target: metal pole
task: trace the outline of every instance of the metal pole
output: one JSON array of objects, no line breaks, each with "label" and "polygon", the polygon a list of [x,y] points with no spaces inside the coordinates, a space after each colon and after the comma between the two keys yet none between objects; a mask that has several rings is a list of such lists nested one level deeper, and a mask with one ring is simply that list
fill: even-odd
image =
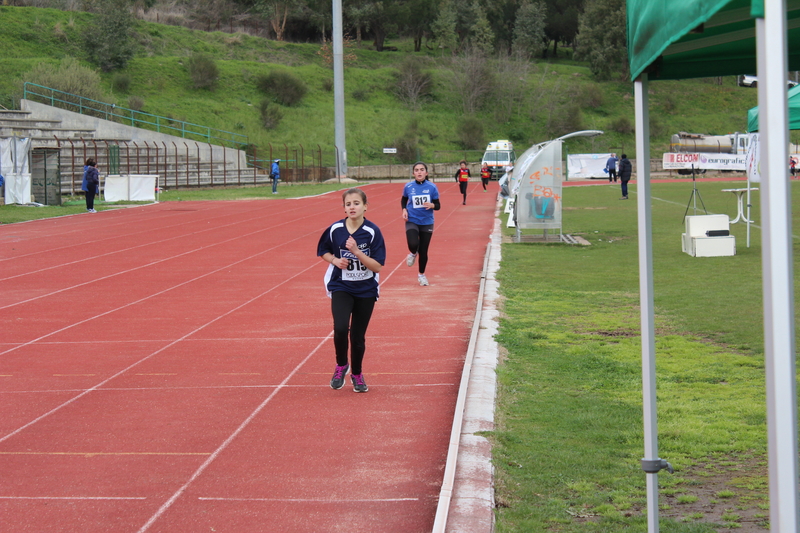
[{"label": "metal pole", "polygon": [[785,171],[788,130],[786,87],[787,58],[787,39],[786,4],[784,0],[764,0],[764,19],[756,19],[758,99],[760,117],[762,178],[761,185],[762,249],[762,276],[764,307],[765,372],[766,376],[770,530],[783,533],[798,532],[798,464],[795,353],[795,332],[791,211],[791,185]]},{"label": "metal pole", "polygon": [[[649,165],[639,164],[637,170],[637,196],[640,296],[642,369],[644,431],[644,457],[642,461],[642,467],[646,474],[647,520],[649,533],[659,533],[658,479],[658,472],[661,468],[661,461],[658,457],[658,440],[656,396],[655,340],[652,241],[651,197]],[[644,73],[634,82],[635,102],[636,159],[641,162],[649,160],[650,149],[649,142],[649,122],[648,79]]]},{"label": "metal pole", "polygon": [[343,35],[342,12],[342,0],[333,0],[333,18],[332,25],[333,55],[334,85],[335,144],[337,152],[337,178],[347,177],[347,153],[346,149],[344,93],[343,64]]}]

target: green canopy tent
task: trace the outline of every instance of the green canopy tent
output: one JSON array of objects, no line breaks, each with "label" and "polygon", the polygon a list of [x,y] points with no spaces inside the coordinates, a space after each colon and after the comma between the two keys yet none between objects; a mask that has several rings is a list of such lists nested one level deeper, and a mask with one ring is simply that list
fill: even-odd
[{"label": "green canopy tent", "polygon": [[[788,91],[788,110],[789,130],[800,130],[800,85],[797,85]],[[759,130],[758,111],[758,106],[748,109],[747,118],[747,132],[756,132]]]},{"label": "green canopy tent", "polygon": [[652,80],[661,80],[748,74],[756,73],[758,77],[758,101],[761,112],[760,151],[764,316],[771,528],[776,531],[796,533],[800,527],[798,515],[798,460],[793,288],[793,272],[790,191],[785,169],[785,153],[788,140],[786,72],[800,69],[800,0],[626,0],[629,65],[634,86],[636,118],[637,193],[645,455],[641,465],[647,476],[648,532],[658,532],[658,471],[671,466],[658,456],[655,381],[655,335],[653,301],[652,242],[650,170],[646,162],[650,160],[648,84]]}]

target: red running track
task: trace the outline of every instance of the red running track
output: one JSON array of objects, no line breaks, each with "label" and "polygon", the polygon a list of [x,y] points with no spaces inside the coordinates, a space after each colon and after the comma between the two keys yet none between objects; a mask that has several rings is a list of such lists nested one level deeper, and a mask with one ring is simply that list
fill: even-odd
[{"label": "red running track", "polygon": [[344,217],[339,192],[306,199],[171,203],[0,226],[0,531],[71,532],[318,532],[323,531],[424,532],[433,526],[462,367],[475,311],[486,243],[492,229],[497,183],[486,194],[474,182],[464,207],[455,182],[439,183],[442,198],[428,264],[429,287],[418,287],[416,269],[404,265],[407,252],[399,202],[403,184],[368,185],[368,217],[382,227],[388,250],[380,297],[368,332],[364,371],[370,390],[366,395],[328,387],[334,365],[329,302],[321,282],[326,267],[315,255],[318,237],[331,222]]}]

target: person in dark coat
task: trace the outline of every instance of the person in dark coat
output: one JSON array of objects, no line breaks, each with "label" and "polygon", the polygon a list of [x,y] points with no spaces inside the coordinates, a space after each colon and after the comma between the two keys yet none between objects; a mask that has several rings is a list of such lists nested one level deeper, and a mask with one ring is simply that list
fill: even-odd
[{"label": "person in dark coat", "polygon": [[82,185],[82,189],[85,193],[86,200],[87,212],[92,213],[98,212],[94,208],[94,198],[99,192],[99,173],[96,161],[92,158],[88,158],[84,168],[84,175]]},{"label": "person in dark coat", "polygon": [[280,179],[280,166],[279,168],[280,159],[275,159],[271,165],[271,169],[270,176],[272,180],[272,194],[278,194],[277,185]]},{"label": "person in dark coat", "polygon": [[632,170],[632,164],[627,158],[627,154],[622,154],[621,158],[619,162],[619,167],[618,176],[620,180],[621,184],[622,197],[620,199],[628,200],[628,182],[631,178]]}]

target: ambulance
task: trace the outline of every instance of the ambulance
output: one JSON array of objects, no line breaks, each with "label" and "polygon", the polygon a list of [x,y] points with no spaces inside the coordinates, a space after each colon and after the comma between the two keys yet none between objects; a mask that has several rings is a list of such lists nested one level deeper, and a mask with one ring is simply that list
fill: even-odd
[{"label": "ambulance", "polygon": [[500,179],[505,172],[505,166],[514,165],[516,158],[512,142],[508,140],[500,140],[493,142],[489,142],[487,146],[480,165],[487,164],[492,171],[493,179]]}]

